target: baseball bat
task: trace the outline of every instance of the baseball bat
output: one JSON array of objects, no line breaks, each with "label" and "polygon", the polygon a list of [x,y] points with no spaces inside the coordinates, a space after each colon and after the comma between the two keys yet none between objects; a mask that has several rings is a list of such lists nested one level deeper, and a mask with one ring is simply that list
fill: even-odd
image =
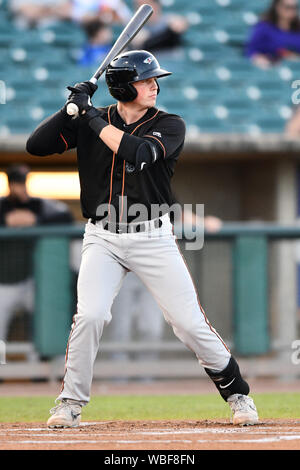
[{"label": "baseball bat", "polygon": [[[107,67],[110,62],[121,52],[136,35],[151,16],[153,12],[153,8],[149,4],[144,4],[140,6],[140,7],[123,30],[111,49],[104,59],[99,67],[94,74],[89,80],[91,83],[95,84]],[[70,103],[67,107],[67,113],[70,115],[76,115],[78,112],[78,106],[74,103]]]}]

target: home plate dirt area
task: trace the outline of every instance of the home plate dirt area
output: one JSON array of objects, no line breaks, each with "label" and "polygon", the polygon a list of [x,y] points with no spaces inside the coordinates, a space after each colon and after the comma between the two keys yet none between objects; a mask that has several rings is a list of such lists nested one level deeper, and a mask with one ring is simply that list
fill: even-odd
[{"label": "home plate dirt area", "polygon": [[78,428],[58,429],[48,429],[44,423],[10,424],[0,424],[0,449],[13,450],[32,449],[49,450],[55,449],[68,450],[76,449],[129,450],[217,450],[222,449],[235,450],[266,449],[279,450],[283,449],[292,450],[300,450],[300,420],[266,420],[256,426],[240,427],[231,425],[227,422],[221,420],[215,421],[202,421],[190,420],[188,421],[123,421],[83,422]]}]

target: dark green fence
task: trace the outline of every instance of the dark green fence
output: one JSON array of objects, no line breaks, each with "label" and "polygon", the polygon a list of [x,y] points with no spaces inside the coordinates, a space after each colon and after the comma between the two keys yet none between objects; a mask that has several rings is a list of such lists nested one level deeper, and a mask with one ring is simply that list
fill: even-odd
[{"label": "dark green fence", "polygon": [[[233,280],[234,329],[233,333],[234,351],[242,355],[257,355],[267,353],[270,349],[268,290],[268,242],[272,240],[295,239],[300,238],[300,227],[292,227],[263,224],[226,224],[219,233],[205,235],[206,240],[229,240],[232,244]],[[35,240],[34,261],[34,271],[36,299],[34,321],[34,339],[35,347],[42,356],[50,357],[64,353],[70,326],[72,297],[71,290],[71,276],[69,250],[69,239],[82,237],[84,226],[52,226],[17,229],[0,229],[0,250],[2,239],[30,238]]]}]

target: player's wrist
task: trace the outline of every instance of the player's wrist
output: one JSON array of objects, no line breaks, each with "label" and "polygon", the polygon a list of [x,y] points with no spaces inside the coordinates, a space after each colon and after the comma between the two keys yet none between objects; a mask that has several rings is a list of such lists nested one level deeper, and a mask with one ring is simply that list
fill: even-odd
[{"label": "player's wrist", "polygon": [[94,107],[91,107],[85,114],[81,116],[81,119],[87,122],[90,128],[99,136],[99,135],[103,129],[104,128],[109,125],[107,121],[104,120],[101,116],[99,111]]}]

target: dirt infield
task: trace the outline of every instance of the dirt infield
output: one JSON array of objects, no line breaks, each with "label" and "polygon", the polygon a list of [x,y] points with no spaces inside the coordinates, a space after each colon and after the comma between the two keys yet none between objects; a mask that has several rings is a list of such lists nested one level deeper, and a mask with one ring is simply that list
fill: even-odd
[{"label": "dirt infield", "polygon": [[247,427],[238,427],[221,420],[215,421],[200,421],[191,420],[187,421],[122,421],[100,422],[84,422],[79,428],[50,430],[42,423],[18,424],[0,424],[0,450],[31,450],[35,449],[44,450],[77,450],[81,449],[102,450],[216,450],[224,449],[233,450],[252,449],[300,450],[300,420],[266,420],[259,425]]}]

